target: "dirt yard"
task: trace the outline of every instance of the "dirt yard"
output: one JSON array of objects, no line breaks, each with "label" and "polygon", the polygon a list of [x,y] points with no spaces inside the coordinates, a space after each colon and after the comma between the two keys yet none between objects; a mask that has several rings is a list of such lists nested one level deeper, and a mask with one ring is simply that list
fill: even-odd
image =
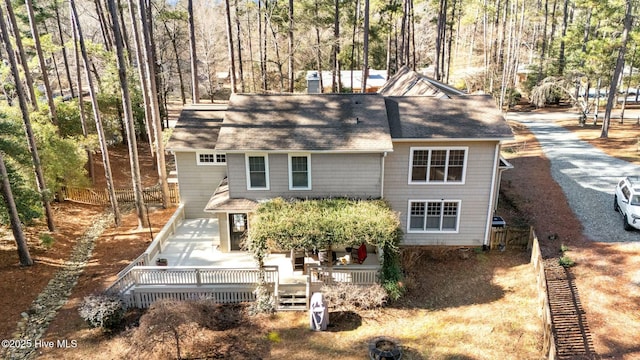
[{"label": "dirt yard", "polygon": [[[403,343],[408,359],[538,359],[541,345],[537,297],[533,285],[534,279],[525,253],[473,252],[468,260],[461,260],[456,253],[434,254],[411,257],[412,267],[422,271],[409,273],[406,280],[408,295],[400,301],[382,310],[353,313],[332,312],[330,331],[318,333],[308,330],[308,314],[300,312],[285,312],[269,317],[248,318],[237,308],[231,313],[225,308],[207,310],[217,318],[224,318],[224,326],[188,319],[179,329],[183,358],[267,359],[272,358],[301,359],[335,357],[364,360],[369,339],[389,334]],[[567,254],[578,263],[573,269],[591,330],[596,351],[603,359],[640,359],[640,311],[640,243],[606,244],[583,238],[580,226],[565,201],[554,201],[554,207],[549,207],[548,198],[565,199],[562,191],[550,176],[548,162],[542,156],[535,140],[526,130],[513,123],[517,138],[506,155],[516,168],[504,173],[501,212],[509,223],[528,223],[535,227],[546,257],[557,257],[563,244],[569,247]],[[130,358],[167,359],[176,358],[173,338],[165,333],[149,332],[150,326],[136,326],[151,323],[153,312],[129,314],[126,328],[111,335],[87,327],[77,314],[77,306],[85,295],[104,289],[120,269],[142,252],[172,213],[172,209],[151,211],[152,229],[137,229],[137,220],[133,214],[126,215],[122,227],[109,229],[97,242],[90,262],[70,297],[50,326],[46,336],[47,340],[77,340],[77,348],[41,350],[41,359],[126,359]],[[17,255],[9,229],[0,228],[0,273],[4,281],[0,282],[0,337],[10,339],[20,317],[69,254],[76,240],[88,225],[88,219],[103,210],[96,207],[57,203],[55,210],[58,229],[53,246],[47,248],[39,244],[38,235],[47,227],[42,224],[29,230],[30,251],[36,263],[33,267],[22,269],[17,266]],[[612,124],[609,141],[598,140],[599,128],[586,127],[573,129],[585,138],[612,153],[640,163],[637,147],[640,128],[634,124]],[[127,174],[128,162],[123,154],[119,165]],[[152,165],[142,170],[152,180],[154,172]]]}]

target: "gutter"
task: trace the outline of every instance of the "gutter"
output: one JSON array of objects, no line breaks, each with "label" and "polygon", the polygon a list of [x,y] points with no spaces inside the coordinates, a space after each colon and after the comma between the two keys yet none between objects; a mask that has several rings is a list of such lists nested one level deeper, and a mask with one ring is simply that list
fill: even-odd
[{"label": "gutter", "polygon": [[385,159],[387,155],[387,154],[386,150],[382,155],[381,160],[381,182],[380,197],[381,199],[384,198],[384,186],[385,166]]},{"label": "gutter", "polygon": [[492,175],[491,186],[489,194],[489,202],[487,212],[487,216],[485,234],[484,244],[482,245],[488,246],[489,244],[490,229],[491,229],[493,213],[493,205],[495,196],[494,192],[496,189],[497,167],[499,163],[499,153],[500,145],[499,143],[495,145],[494,159],[494,163],[492,171]]}]

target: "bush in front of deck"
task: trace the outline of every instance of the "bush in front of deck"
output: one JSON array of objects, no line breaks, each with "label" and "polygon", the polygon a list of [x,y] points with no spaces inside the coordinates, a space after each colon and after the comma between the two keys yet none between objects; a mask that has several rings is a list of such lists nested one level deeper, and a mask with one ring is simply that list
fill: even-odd
[{"label": "bush in front of deck", "polygon": [[112,330],[122,323],[125,313],[125,311],[118,296],[103,294],[93,294],[85,297],[78,310],[81,317],[93,328],[101,328],[108,331]]}]

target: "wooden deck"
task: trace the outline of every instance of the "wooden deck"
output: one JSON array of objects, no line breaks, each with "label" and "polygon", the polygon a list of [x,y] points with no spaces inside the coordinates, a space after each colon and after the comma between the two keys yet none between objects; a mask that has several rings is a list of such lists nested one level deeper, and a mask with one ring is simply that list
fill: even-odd
[{"label": "wooden deck", "polygon": [[[153,301],[164,298],[170,298],[183,300],[201,297],[208,297],[220,302],[233,302],[250,301],[254,299],[253,291],[257,282],[257,264],[249,253],[243,251],[219,252],[218,224],[216,219],[209,218],[193,219],[185,219],[183,208],[179,207],[174,215],[155,238],[146,251],[118,274],[118,279],[108,288],[107,292],[120,295],[126,307],[148,307]],[[357,285],[365,285],[377,282],[379,265],[377,254],[370,253],[363,264],[340,265],[331,267],[322,266],[310,257],[305,258],[305,267],[295,270],[289,253],[273,253],[265,259],[266,279],[267,286],[273,291],[274,298],[279,309],[306,310],[311,293],[318,291],[324,283],[339,282],[347,282]],[[156,266],[156,259],[166,259],[167,266]],[[337,258],[345,254],[337,251]]]}]

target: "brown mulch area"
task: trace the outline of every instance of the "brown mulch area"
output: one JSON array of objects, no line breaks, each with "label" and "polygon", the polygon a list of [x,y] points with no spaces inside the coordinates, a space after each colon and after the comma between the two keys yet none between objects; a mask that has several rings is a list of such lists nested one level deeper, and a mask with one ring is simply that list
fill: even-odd
[{"label": "brown mulch area", "polygon": [[[104,210],[100,207],[65,203],[63,204],[53,204],[52,208],[54,215],[57,231],[51,235],[54,241],[50,248],[40,244],[39,237],[42,233],[48,233],[46,223],[39,223],[34,226],[25,228],[25,234],[27,238],[31,256],[34,261],[34,265],[30,267],[20,267],[12,233],[9,228],[0,228],[0,273],[3,277],[0,286],[0,339],[9,339],[16,329],[16,325],[20,317],[20,313],[27,310],[34,299],[45,287],[53,276],[61,267],[72,252],[76,239],[80,237],[89,226],[93,217]],[[65,221],[74,218],[73,222]]]}]

